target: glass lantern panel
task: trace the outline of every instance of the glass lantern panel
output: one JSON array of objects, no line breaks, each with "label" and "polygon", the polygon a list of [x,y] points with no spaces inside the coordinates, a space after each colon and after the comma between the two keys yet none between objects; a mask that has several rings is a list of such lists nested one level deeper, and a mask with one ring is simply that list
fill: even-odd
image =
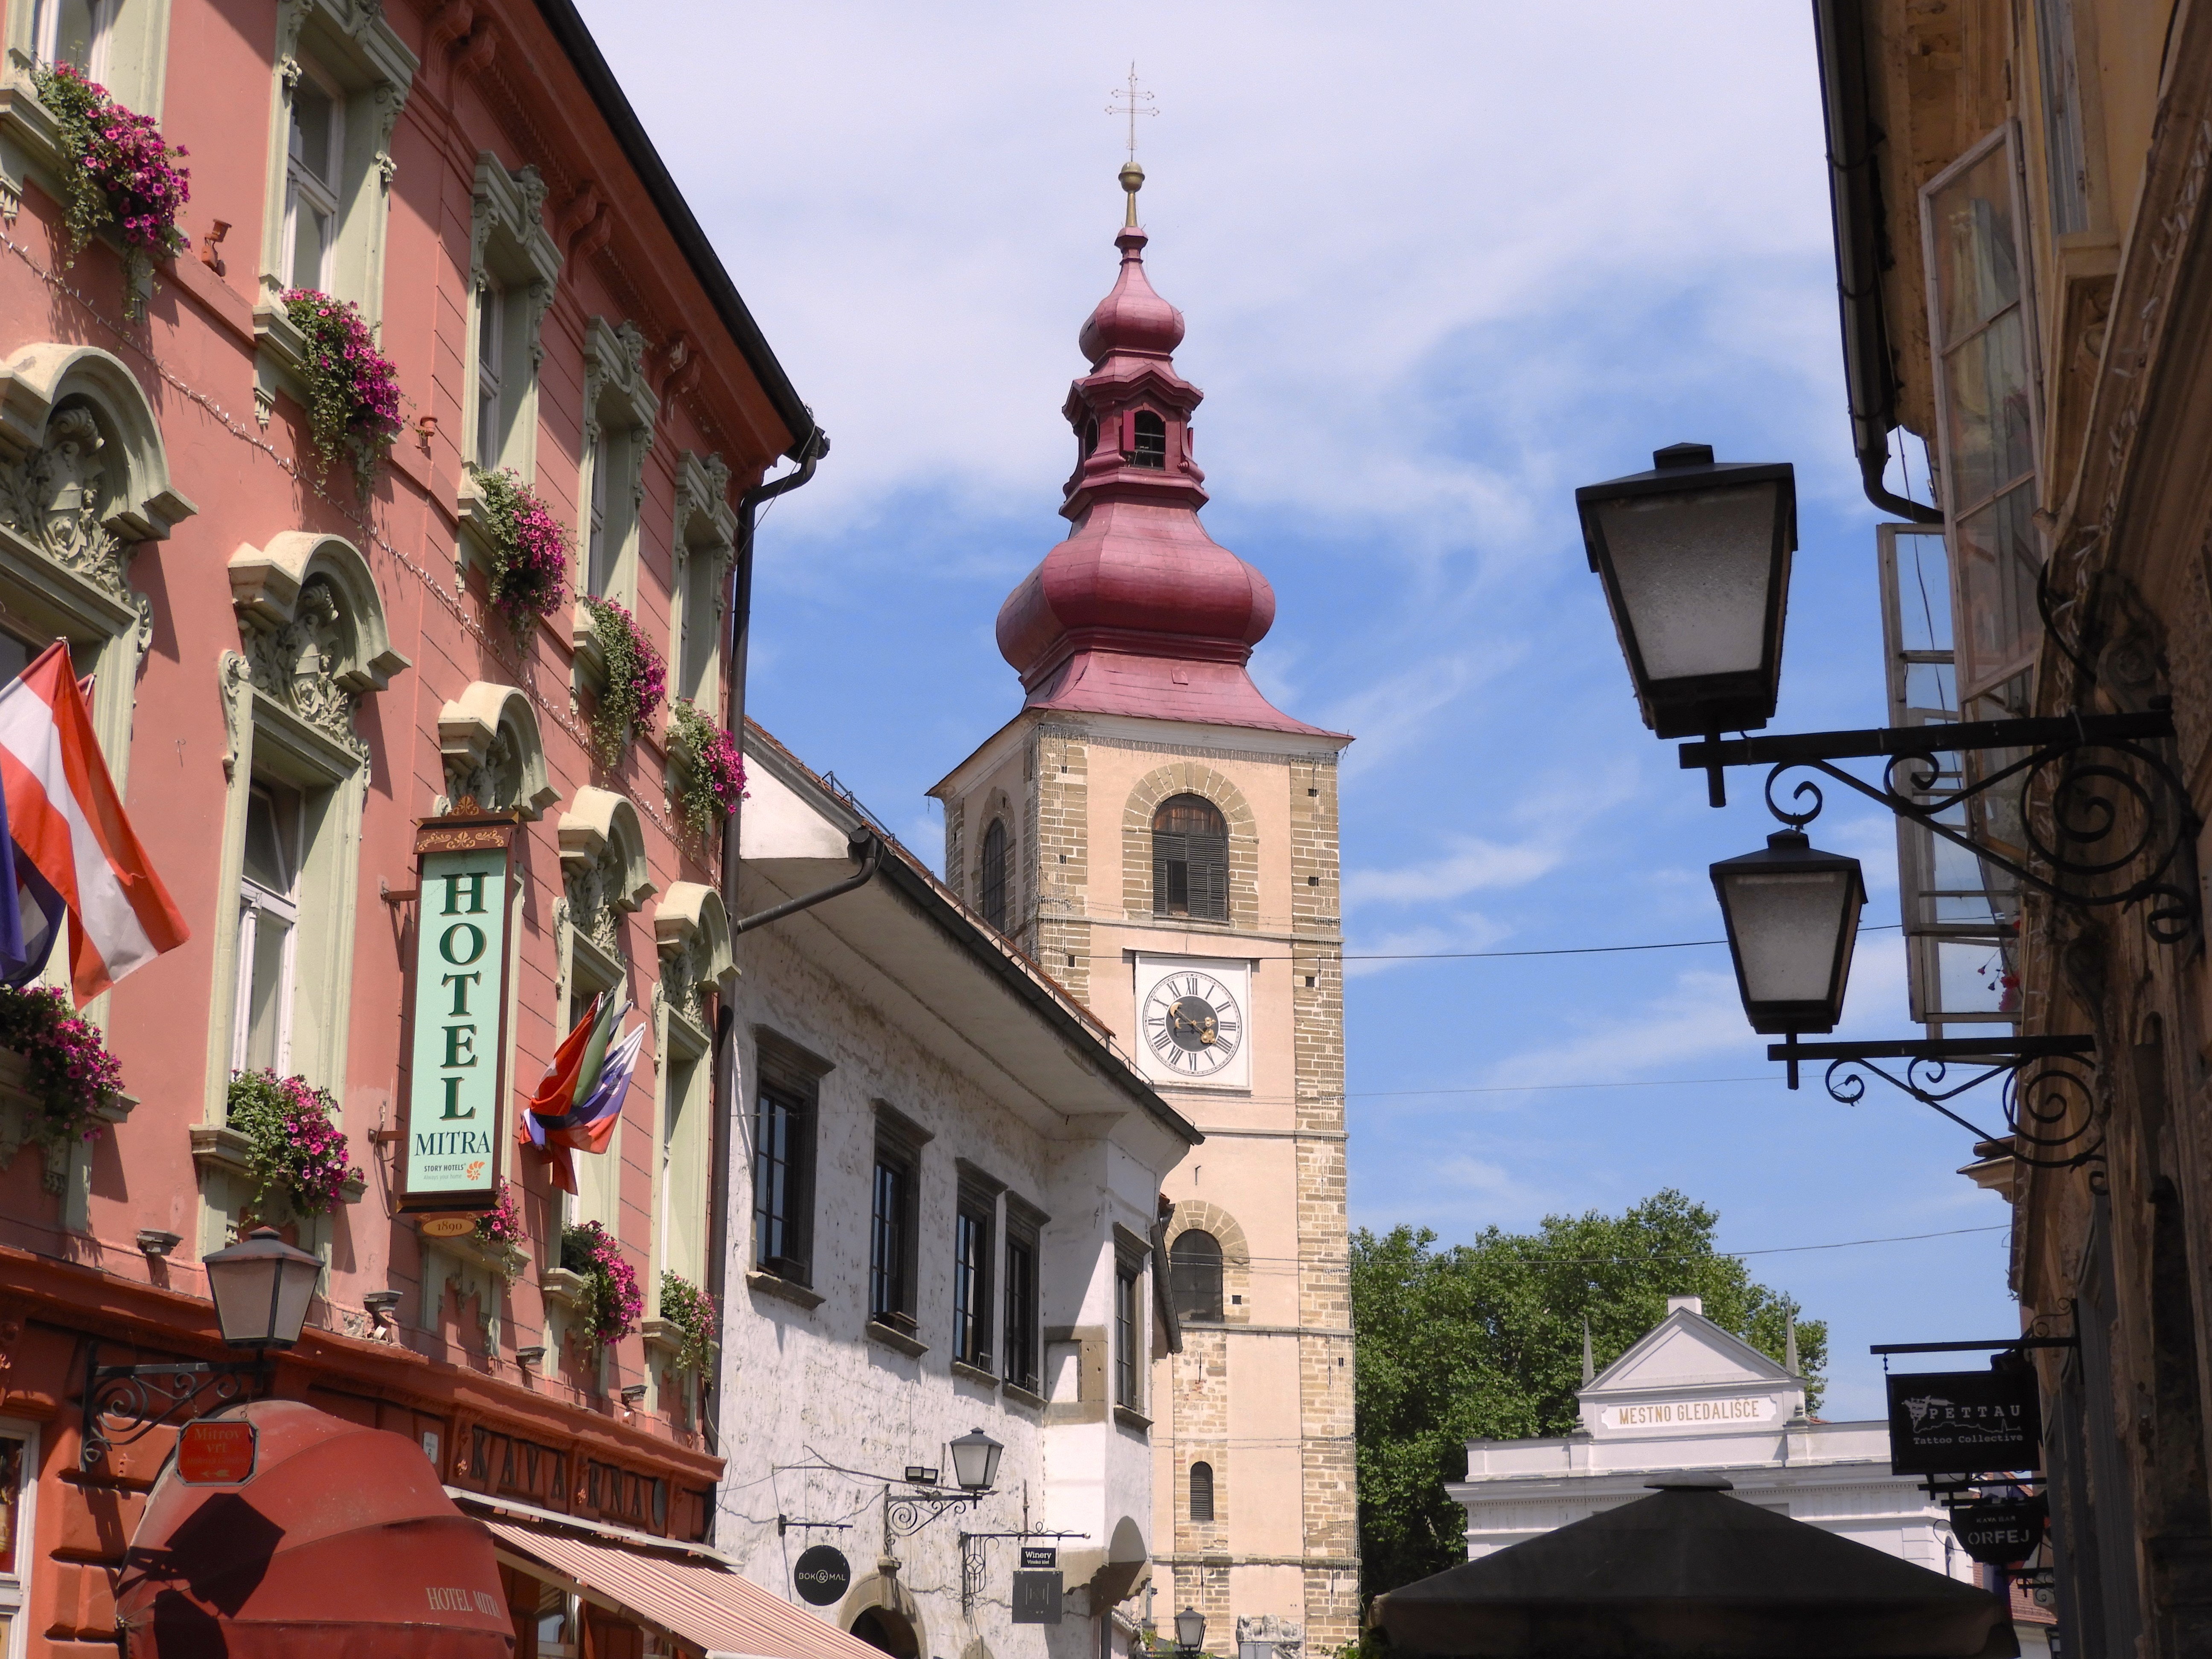
[{"label": "glass lantern panel", "polygon": [[1746,997],[1754,1004],[1820,1003],[1830,999],[1840,928],[1856,929],[1856,916],[1850,872],[1840,868],[1794,872],[1735,872],[1726,877],[1730,927],[1741,959]]},{"label": "glass lantern panel", "polygon": [[282,1340],[295,1338],[304,1322],[320,1279],[320,1264],[288,1261],[284,1264],[283,1282],[279,1291],[274,1334]]},{"label": "glass lantern panel", "polygon": [[233,1263],[218,1264],[207,1270],[225,1342],[228,1344],[264,1340],[268,1334],[274,1285],[279,1265],[276,1257],[253,1257]]},{"label": "glass lantern panel", "polygon": [[1602,502],[1595,508],[1626,615],[1648,677],[1653,683],[1759,671],[1763,667],[1779,485],[1771,483]]}]

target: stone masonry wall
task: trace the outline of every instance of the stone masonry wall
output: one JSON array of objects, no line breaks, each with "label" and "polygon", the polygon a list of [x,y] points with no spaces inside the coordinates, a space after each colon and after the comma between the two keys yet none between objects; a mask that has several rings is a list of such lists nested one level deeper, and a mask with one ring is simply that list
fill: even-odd
[{"label": "stone masonry wall", "polygon": [[1025,856],[1035,861],[1035,871],[1025,890],[1036,895],[1036,921],[1030,949],[1039,963],[1080,1001],[1091,1001],[1091,927],[1085,919],[1089,886],[1090,855],[1087,824],[1088,748],[1082,738],[1041,731],[1032,739],[1032,822],[1035,826]]}]

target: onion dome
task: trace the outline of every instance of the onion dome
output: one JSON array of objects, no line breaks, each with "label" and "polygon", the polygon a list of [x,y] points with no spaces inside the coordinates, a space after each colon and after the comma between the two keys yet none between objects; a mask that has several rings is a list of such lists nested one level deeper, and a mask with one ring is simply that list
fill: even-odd
[{"label": "onion dome", "polygon": [[1021,676],[1030,706],[1304,732],[1318,732],[1273,708],[1251,681],[1245,665],[1274,620],[1274,592],[1258,569],[1212,539],[1197,516],[1207,498],[1192,452],[1191,416],[1204,394],[1176,374],[1170,355],[1185,336],[1183,316],[1152,289],[1141,261],[1147,238],[1135,222],[1135,194],[1144,178],[1133,161],[1121,173],[1130,206],[1115,242],[1122,261],[1114,288],[1086,320],[1079,340],[1093,370],[1073,383],[1063,411],[1077,437],[1078,458],[1060,511],[1074,527],[1005,601],[997,623],[1000,653]]}]

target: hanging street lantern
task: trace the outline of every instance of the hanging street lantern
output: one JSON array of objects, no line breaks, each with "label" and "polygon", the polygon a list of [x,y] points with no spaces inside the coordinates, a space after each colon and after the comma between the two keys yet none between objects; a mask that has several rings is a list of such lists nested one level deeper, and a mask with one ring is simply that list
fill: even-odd
[{"label": "hanging street lantern", "polygon": [[950,1449],[956,1482],[964,1491],[975,1494],[989,1490],[994,1485],[1004,1446],[978,1428],[951,1442]]},{"label": "hanging street lantern", "polygon": [[1206,1621],[1204,1614],[1187,1606],[1173,1618],[1176,1648],[1179,1654],[1188,1656],[1200,1653],[1203,1648]]},{"label": "hanging street lantern", "polygon": [[202,1259],[224,1342],[231,1347],[267,1351],[289,1349],[296,1343],[323,1268],[320,1258],[284,1243],[275,1228],[258,1228],[237,1243]]},{"label": "hanging street lantern", "polygon": [[1789,464],[1717,463],[1710,446],[1681,442],[1655,452],[1653,470],[1577,489],[1576,497],[1591,570],[1600,575],[1645,722],[1662,739],[1764,728],[1776,708],[1790,561],[1796,542],[1793,466]]},{"label": "hanging street lantern", "polygon": [[1831,1032],[1840,1019],[1860,915],[1867,894],[1857,860],[1813,848],[1802,830],[1790,827],[1771,835],[1766,849],[1716,863],[1710,869],[1723,913],[1745,1012],[1755,1033],[1790,1035]]}]

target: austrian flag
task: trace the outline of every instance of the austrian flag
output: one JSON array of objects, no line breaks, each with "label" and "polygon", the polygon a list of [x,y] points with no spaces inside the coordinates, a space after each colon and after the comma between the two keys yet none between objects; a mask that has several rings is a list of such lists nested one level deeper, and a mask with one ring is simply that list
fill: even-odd
[{"label": "austrian flag", "polygon": [[113,787],[64,643],[57,641],[0,691],[0,784],[19,884],[27,908],[21,919],[26,937],[33,935],[41,910],[48,933],[67,908],[73,998],[80,1007],[133,970],[185,941],[190,931],[140,846]]}]

